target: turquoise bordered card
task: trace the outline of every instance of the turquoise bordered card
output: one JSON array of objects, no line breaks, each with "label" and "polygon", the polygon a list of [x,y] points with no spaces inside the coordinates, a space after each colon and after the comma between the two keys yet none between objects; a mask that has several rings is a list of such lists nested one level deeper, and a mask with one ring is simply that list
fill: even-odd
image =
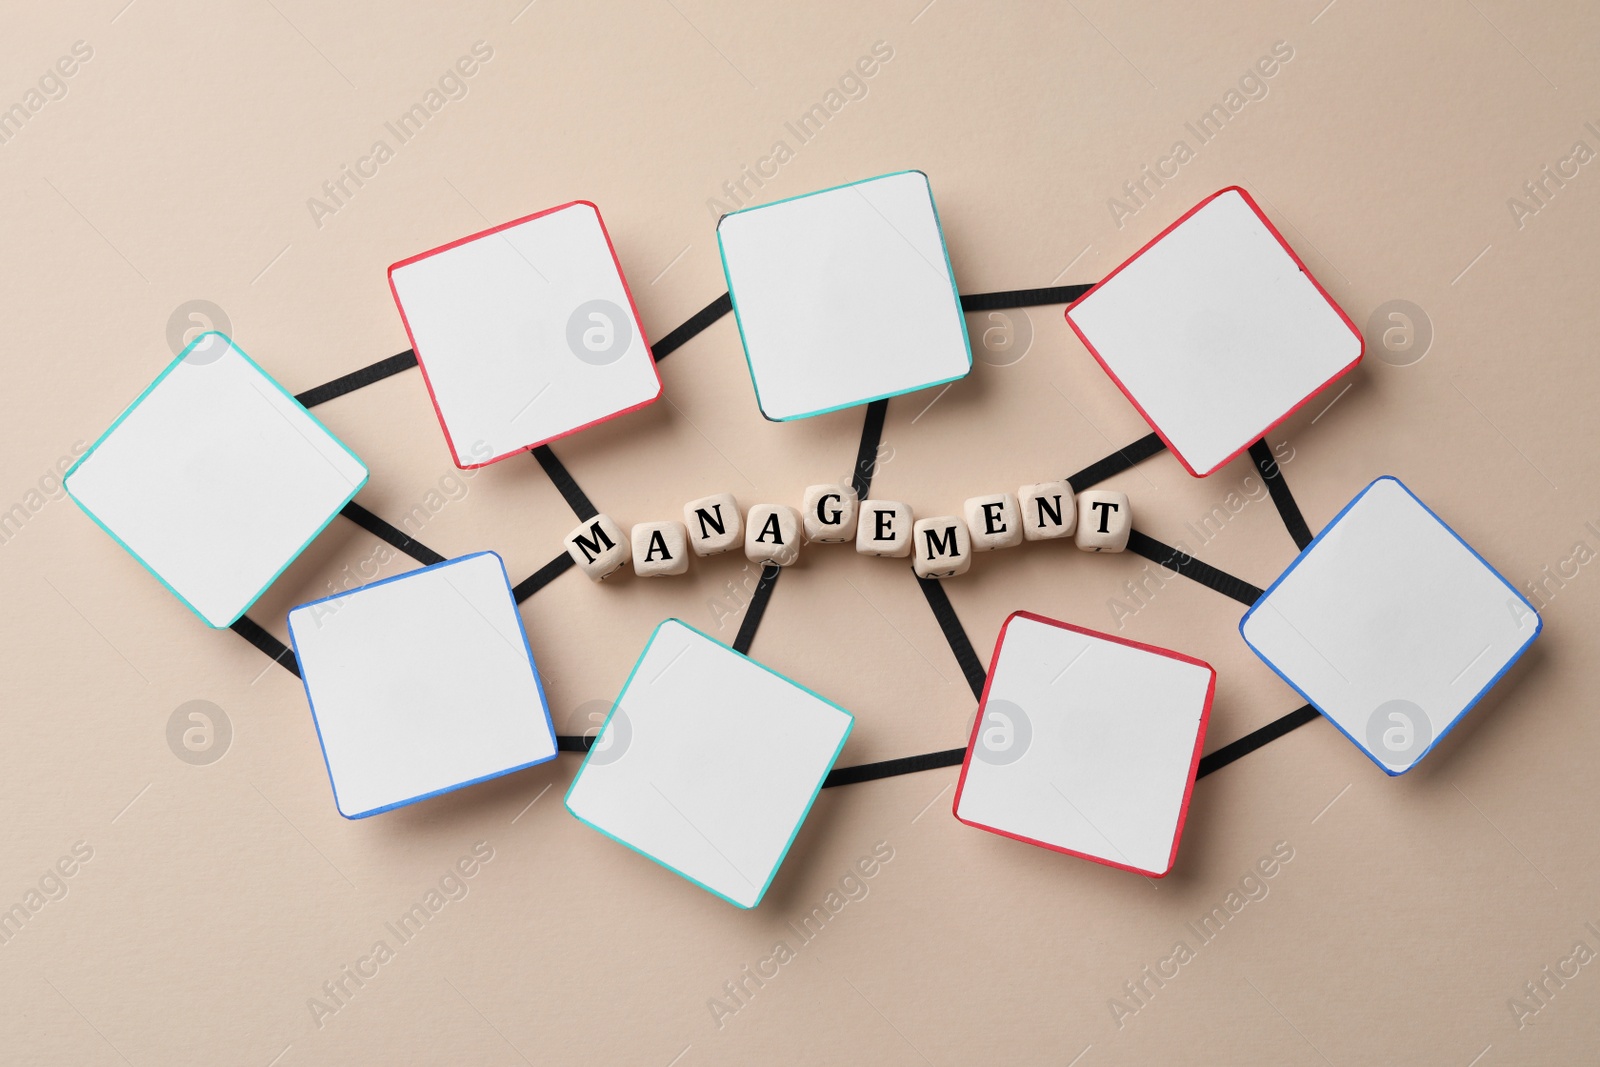
[{"label": "turquoise bordered card", "polygon": [[677,620],[659,624],[624,686],[565,799],[568,810],[582,822],[741,908],[754,908],[762,899],[853,726],[853,716],[839,706]]},{"label": "turquoise bordered card", "polygon": [[222,333],[209,332],[199,335],[115,421],[64,477],[67,492],[84,512],[210,627],[223,628],[233,624],[367,482],[368,468],[313,415]]},{"label": "turquoise bordered card", "polygon": [[721,217],[717,230],[724,269],[759,408],[768,420],[783,421],[805,418],[955,381],[970,372],[972,361],[964,317],[928,179],[921,171],[904,171],[737,211]]}]

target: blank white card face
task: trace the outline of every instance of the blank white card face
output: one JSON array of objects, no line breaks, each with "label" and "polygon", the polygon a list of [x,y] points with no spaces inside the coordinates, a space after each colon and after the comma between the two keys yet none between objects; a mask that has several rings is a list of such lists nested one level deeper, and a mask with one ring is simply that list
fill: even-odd
[{"label": "blank white card face", "polygon": [[953,806],[958,820],[1008,837],[1154,877],[1166,875],[1174,861],[1210,710],[1216,672],[1207,664],[1179,654],[1111,637],[1019,611],[1002,628],[985,698],[974,727]]},{"label": "blank white card face", "polygon": [[348,818],[361,818],[543,762],[556,756],[556,743],[542,687],[501,558],[493,552],[481,552],[383,580],[341,595],[298,606],[289,615],[290,632],[340,813]]},{"label": "blank white card face", "polygon": [[209,626],[221,628],[233,624],[367,481],[367,467],[298,402],[221,333],[201,333],[66,474],[65,488],[81,508]]},{"label": "blank white card face", "polygon": [[798,419],[953,381],[969,373],[972,355],[927,176],[913,171],[896,173],[724,215],[717,231],[729,287],[760,410],[771,421]]},{"label": "blank white card face", "polygon": [[755,908],[764,894],[854,724],[849,712],[675,619],[659,625],[621,693],[565,800],[568,809],[581,821],[742,908]]},{"label": "blank white card face", "polygon": [[1312,277],[1244,190],[1231,187],[1211,196],[1146,246],[1068,309],[1067,320],[1086,346],[1191,474],[1204,477],[1224,465],[1360,360],[1363,349],[1362,335]]},{"label": "blank white card face", "polygon": [[1532,605],[1399,481],[1386,476],[1372,483],[1350,503],[1243,617],[1239,630],[1250,647],[1385,771],[1393,776],[1412,768],[1496,682],[1539,634],[1543,624]]},{"label": "blank white card face", "polygon": [[633,302],[597,208],[588,202],[576,202],[505,224],[392,265],[389,281],[457,467],[475,468],[644,406],[661,395],[661,383]]}]

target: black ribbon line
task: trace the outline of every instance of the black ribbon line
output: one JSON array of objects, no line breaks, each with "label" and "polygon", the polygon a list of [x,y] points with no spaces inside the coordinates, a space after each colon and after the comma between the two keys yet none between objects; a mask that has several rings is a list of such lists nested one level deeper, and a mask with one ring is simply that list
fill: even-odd
[{"label": "black ribbon line", "polygon": [[[831,770],[823,784],[824,788],[855,784],[912,773],[960,765],[964,760],[966,748],[955,748]],[[1304,706],[1204,756],[1199,764],[1197,778],[1203,778],[1320,716],[1310,704]],[[245,615],[229,627],[297,678],[301,675],[293,651]],[[586,753],[594,743],[595,735],[557,735],[557,751]],[[557,574],[573,565],[570,556],[563,555],[554,560],[534,576],[518,586],[519,590],[547,572]],[[564,559],[566,566],[557,566]]]},{"label": "black ribbon line", "polygon": [[[824,781],[823,788],[854,784],[927,770],[961,765],[967,750],[963,747],[886,760],[868,764],[834,769]],[[1202,778],[1261,748],[1292,731],[1320,717],[1315,708],[1307,704],[1201,758],[1196,777]]]},{"label": "black ribbon line", "polygon": [[881,441],[889,400],[885,398],[873,401],[867,405],[856,461],[852,476],[852,484],[859,500],[867,499],[877,462],[877,454]]},{"label": "black ribbon line", "polygon": [[413,350],[408,350],[352,372],[296,395],[295,399],[306,408],[310,408],[359,389],[417,366],[417,359]]},{"label": "black ribbon line", "polygon": [[598,511],[567,469],[547,445],[538,445],[530,450],[539,463],[581,522],[586,522],[597,515]]},{"label": "black ribbon line", "polygon": [[232,631],[240,635],[256,648],[297,677],[300,677],[300,669],[293,651],[265,629],[246,616],[242,616],[229,627]]},{"label": "black ribbon line", "polygon": [[764,565],[761,576],[748,604],[732,647],[737,652],[747,655],[778,579],[783,571],[782,566],[769,562]]},{"label": "black ribbon line", "polygon": [[1202,778],[1302,726],[1318,718],[1319,714],[1313,706],[1307,704],[1201,758],[1196,778]]},{"label": "black ribbon line", "polygon": [[[960,765],[964,761],[966,748],[955,748],[850,767],[836,768],[825,779],[823,788],[853,784],[922,771]],[[1292,731],[1320,717],[1315,708],[1307,704],[1201,758],[1196,777],[1202,778],[1261,748]]]},{"label": "black ribbon line", "polygon": [[1080,492],[1132,467],[1136,464],[1163,451],[1166,446],[1159,436],[1153,432],[1118,451],[1084,468],[1067,479],[1074,493]]},{"label": "black ribbon line", "polygon": [[554,579],[576,565],[572,556],[566,552],[562,552],[527,578],[515,586],[512,591],[515,601],[520,604],[532,596]]},{"label": "black ribbon line", "polygon": [[[986,671],[963,628],[939,579],[919,579],[918,582],[975,697],[981,699],[986,677]],[[1165,445],[1156,434],[1151,433],[1072,476],[1069,480],[1075,493],[1163,451]],[[1035,290],[1030,292],[1046,292],[1050,290]]]},{"label": "black ribbon line", "polygon": [[[1262,590],[1134,530],[1127,546],[1138,554],[1250,606],[1262,595]],[[980,700],[987,675],[939,579],[917,580],[974,694]],[[851,784],[961,764],[966,749],[956,748],[832,770],[823,787]],[[308,409],[417,366],[415,351],[407,350],[296,395],[296,400]],[[1202,758],[1197,776],[1202,778],[1319,716],[1308,704]],[[1093,286],[1071,285],[964,295],[960,300],[964,312],[977,312],[1073,302]],[[1302,549],[1312,540],[1310,532],[1264,439],[1251,446],[1251,454],[1292,537]],[[1069,477],[1073,492],[1080,492],[1162,451],[1166,446],[1153,432]],[[887,409],[887,399],[868,404],[852,484],[863,499],[870,489]],[[352,501],[341,512],[353,522],[424,564],[443,562],[445,558]],[[731,293],[724,293],[652,346],[655,360],[660,361],[733,310]],[[580,519],[586,521],[599,512],[547,445],[530,450]],[[229,627],[278,664],[299,677],[299,665],[291,649],[245,615]],[[782,568],[768,563],[753,595],[733,647],[747,653]],[[576,564],[565,551],[512,589],[519,604]],[[559,752],[587,752],[595,737],[562,735],[556,738]]]},{"label": "black ribbon line", "polygon": [[1179,549],[1167,545],[1136,530],[1131,530],[1127,548],[1167,569],[1178,573],[1250,607],[1265,593],[1262,589],[1198,560]]},{"label": "black ribbon line", "polygon": [[[307,409],[417,366],[417,357],[412,349],[362,368],[296,395],[296,399]],[[1061,286],[966,295],[961,297],[963,311],[976,312],[1072,302],[1089,290],[1093,285]],[[731,293],[725,292],[651,346],[654,359],[659,362],[733,310]]]},{"label": "black ribbon line", "polygon": [[[962,747],[879,761],[873,763],[833,769],[825,778],[823,788],[850,785],[929,770],[957,766],[963,763],[967,749]],[[1197,781],[1321,716],[1310,704],[1299,708],[1201,758],[1196,776]],[[558,750],[587,753],[595,738],[585,735],[557,737]]]},{"label": "black ribbon line", "polygon": [[985,667],[977,655],[939,579],[917,577],[917,581],[975,697],[981,700],[987,677]]},{"label": "black ribbon line", "polygon": [[1056,304],[1067,304],[1076,300],[1092,288],[1092,284],[1071,285],[962,295],[960,301],[963,312],[977,312]]},{"label": "black ribbon line", "polygon": [[[294,398],[305,407],[311,408],[418,366],[415,351],[409,349],[297,394]],[[732,310],[731,294],[726,292],[652,346],[652,353],[658,362],[714,323]]]},{"label": "black ribbon line", "polygon": [[[418,362],[414,350],[407,350],[344,375],[296,395],[295,399],[305,407],[311,408],[417,366]],[[731,294],[725,293],[661,339],[651,349],[658,362],[732,310]]]},{"label": "black ribbon line", "polygon": [[927,770],[961,765],[964,759],[966,748],[956,748],[849,767],[833,769],[824,779],[823,788],[849,785]]},{"label": "black ribbon line", "polygon": [[1249,454],[1266,483],[1273,501],[1288,532],[1300,550],[1306,549],[1314,538],[1264,436],[1249,447]]},{"label": "black ribbon line", "polygon": [[446,557],[422,544],[352,500],[339,513],[371,534],[386,542],[425,566],[446,562]]},{"label": "black ribbon line", "polygon": [[733,307],[731,293],[725,292],[678,327],[667,334],[650,347],[656,362],[660,362],[692,338],[702,332],[731,311]]},{"label": "black ribbon line", "polygon": [[[888,407],[888,398],[870,402],[867,406],[852,481],[858,499],[864,499],[868,493],[876,464],[876,458]],[[782,569],[774,563],[767,563],[748,604],[732,647],[742,654],[748,654]]]}]

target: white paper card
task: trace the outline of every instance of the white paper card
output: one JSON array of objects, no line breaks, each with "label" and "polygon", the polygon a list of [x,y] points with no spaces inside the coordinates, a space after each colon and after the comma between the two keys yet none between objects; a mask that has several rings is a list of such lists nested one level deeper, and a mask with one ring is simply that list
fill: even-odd
[{"label": "white paper card", "polygon": [[493,552],[481,552],[383,580],[347,593],[296,607],[289,614],[290,631],[340,814],[358,819],[547,761],[556,755],[554,732],[538,674],[501,558]]},{"label": "white paper card", "polygon": [[661,383],[633,302],[596,206],[575,202],[509,223],[397,263],[389,269],[390,284],[458,468],[476,468],[648,404],[661,394]]},{"label": "white paper card", "polygon": [[717,227],[723,262],[760,409],[767,418],[780,421],[802,418],[953,381],[967,374],[972,364],[965,324],[927,178],[911,170],[726,214]]},{"label": "white paper card", "polygon": [[1372,483],[1341,512],[1244,616],[1239,627],[1246,643],[1269,665],[1391,776],[1412,768],[1509,668],[1539,633],[1543,623],[1531,604],[1398,480],[1385,476]]},{"label": "white paper card", "polygon": [[674,619],[659,625],[621,693],[565,800],[568,808],[581,821],[742,908],[754,908],[761,900],[854,723],[849,712]]},{"label": "white paper card", "polygon": [[1202,477],[1220,468],[1359,361],[1364,347],[1361,334],[1325,293],[1244,190],[1231,187],[1211,196],[1145,247],[1067,310],[1068,321],[1087,347],[1191,474]]},{"label": "white paper card", "polygon": [[960,821],[1009,837],[1155,877],[1166,875],[1174,860],[1210,710],[1216,672],[1197,660],[1019,611],[1004,624],[954,802],[955,815]]},{"label": "white paper card", "polygon": [[206,623],[219,629],[235,622],[367,481],[367,468],[298,402],[221,333],[202,333],[132,404],[64,477],[65,488],[81,508]]}]

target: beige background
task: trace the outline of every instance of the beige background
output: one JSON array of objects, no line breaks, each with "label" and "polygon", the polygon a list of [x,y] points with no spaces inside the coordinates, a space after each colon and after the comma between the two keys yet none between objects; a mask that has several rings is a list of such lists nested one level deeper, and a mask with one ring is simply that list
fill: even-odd
[{"label": "beige background", "polygon": [[[600,204],[650,335],[659,337],[724,290],[708,204],[880,40],[894,57],[758,194],[776,198],[909,166],[929,173],[963,292],[1095,280],[1201,197],[1233,182],[1247,186],[1358,325],[1390,298],[1419,304],[1436,336],[1414,366],[1369,361],[1274,435],[1294,451],[1285,471],[1314,528],[1377,474],[1398,474],[1519,585],[1600,542],[1592,420],[1600,170],[1588,164],[1519,225],[1506,202],[1583,142],[1600,151],[1599,12],[1589,4],[1266,0],[1238,5],[846,3],[773,7],[690,0],[602,8],[550,0],[423,5],[97,0],[8,9],[0,37],[0,107],[16,102],[79,40],[94,54],[0,151],[7,374],[0,503],[31,514],[0,546],[6,698],[0,711],[0,906],[19,902],[76,843],[92,857],[0,952],[0,1047],[7,1062],[116,1063],[1080,1063],[1555,1063],[1590,1059],[1600,1035],[1600,967],[1582,967],[1521,1029],[1507,1001],[1583,941],[1600,952],[1600,863],[1593,844],[1596,567],[1568,566],[1537,647],[1414,774],[1391,781],[1327,724],[1315,722],[1198,783],[1175,873],[1158,883],[965,828],[948,814],[954,768],[824,792],[761,908],[743,913],[583,828],[560,807],[574,757],[361,823],[337,816],[300,685],[232,633],[208,631],[58,493],[28,495],[76,444],[94,439],[170,358],[168,319],[189,300],[214,301],[241,346],[296,392],[407,347],[383,274],[388,263],[477,229],[578,197]],[[1024,359],[891,404],[877,490],[933,514],[974,493],[1067,474],[1147,431],[1049,306],[1010,320],[1034,336]],[[674,515],[685,499],[718,490],[779,502],[849,469],[859,412],[776,426],[759,418],[730,317],[663,363],[667,401],[557,447],[591,498],[624,523]],[[857,713],[844,765],[962,744],[975,705],[920,593],[898,566],[817,547],[780,583],[752,653]],[[374,471],[360,502],[394,521],[438,491],[420,539],[448,555],[494,547],[520,578],[553,556],[573,517],[533,460],[507,461],[458,483],[418,374],[409,371],[317,411]],[[730,639],[738,622],[713,608],[743,561],[723,556],[672,582],[558,580],[523,608],[560,731],[579,733],[668,614]],[[980,561],[948,591],[982,657],[1014,608],[1113,629],[1108,603],[1145,562],[1038,545]],[[1208,749],[1226,743],[1301,703],[1237,638],[1239,604],[1175,579],[1120,632],[1208,659],[1220,675]],[[1198,482],[1164,454],[1113,480],[1132,496],[1138,527],[1172,543],[1252,473],[1242,461]],[[494,856],[429,926],[318,1027],[307,1005],[480,840]],[[1254,99],[1119,228],[1108,204],[1281,40],[1294,52]],[[319,226],[307,205],[479,41],[494,54],[428,125]],[[707,1001],[759,960],[880,841],[894,852],[869,887],[719,1028]],[[321,594],[379,543],[339,519],[249,613],[282,638],[287,608]],[[1260,492],[1197,556],[1263,586],[1291,560],[1295,548]],[[215,702],[234,728],[223,759],[192,767],[168,749],[167,719],[192,698]],[[1185,927],[1218,904],[1278,841],[1294,856],[1211,945]],[[1119,1027],[1108,1003],[1183,938],[1197,955]]]}]

